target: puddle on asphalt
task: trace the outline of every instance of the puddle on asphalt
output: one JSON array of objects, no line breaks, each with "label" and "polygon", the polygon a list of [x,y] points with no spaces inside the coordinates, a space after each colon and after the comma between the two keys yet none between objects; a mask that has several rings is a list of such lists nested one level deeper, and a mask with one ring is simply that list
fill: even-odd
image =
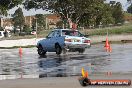
[{"label": "puddle on asphalt", "polygon": [[132,44],[112,44],[112,53],[109,54],[104,51],[104,45],[100,44],[96,45],[93,45],[91,48],[87,49],[85,53],[83,54],[73,53],[69,53],[65,55],[62,55],[58,56],[54,53],[49,53],[45,56],[44,57],[40,57],[37,53],[37,52],[36,48],[24,48],[23,50],[23,54],[21,60],[18,53],[18,49],[0,49],[0,78],[1,80],[8,79],[27,78],[34,78],[53,77],[61,77],[76,76],[81,75],[81,68],[84,67],[86,71],[87,69],[89,73],[90,74],[95,73],[110,72],[108,71],[115,73],[127,73],[132,72],[132,58],[131,60],[132,54],[131,55],[132,49]]}]

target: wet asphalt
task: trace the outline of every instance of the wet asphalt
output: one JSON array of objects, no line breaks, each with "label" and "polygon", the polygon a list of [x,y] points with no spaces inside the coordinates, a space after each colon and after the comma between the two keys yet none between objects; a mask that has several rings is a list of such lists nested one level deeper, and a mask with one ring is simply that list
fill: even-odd
[{"label": "wet asphalt", "polygon": [[41,57],[37,54],[37,48],[24,48],[22,49],[23,53],[21,59],[19,56],[19,49],[0,49],[0,75],[38,75],[39,78],[46,77],[61,77],[76,76],[81,75],[81,70],[82,66],[85,70],[88,70],[89,74],[104,73],[104,72],[121,73],[132,73],[132,44],[130,43],[125,43],[123,44],[111,44],[112,50],[112,52],[111,53],[107,53],[104,48],[104,44],[100,44],[92,45],[91,48],[87,49],[86,50],[84,54],[80,54],[77,52],[68,52],[66,55],[62,54],[59,56],[58,56],[54,53],[50,53],[48,52],[45,56]]}]

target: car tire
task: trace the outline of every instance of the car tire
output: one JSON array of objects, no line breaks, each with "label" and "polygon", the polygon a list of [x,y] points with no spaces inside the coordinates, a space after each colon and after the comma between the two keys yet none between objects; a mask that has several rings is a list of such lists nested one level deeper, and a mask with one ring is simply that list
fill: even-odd
[{"label": "car tire", "polygon": [[80,53],[84,53],[85,51],[85,49],[83,48],[81,49],[79,49],[78,52]]},{"label": "car tire", "polygon": [[62,52],[62,50],[59,44],[56,44],[55,47],[57,56],[58,54],[59,56]]},{"label": "car tire", "polygon": [[41,57],[42,56],[46,54],[46,50],[45,52],[43,48],[40,44],[38,47],[38,53]]}]

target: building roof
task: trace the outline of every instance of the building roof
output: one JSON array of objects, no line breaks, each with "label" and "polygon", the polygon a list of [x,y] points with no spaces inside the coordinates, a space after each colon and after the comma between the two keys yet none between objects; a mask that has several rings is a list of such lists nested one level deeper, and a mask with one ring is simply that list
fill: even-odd
[{"label": "building roof", "polygon": [[48,17],[46,18],[51,19],[60,19],[60,16],[56,14],[50,14],[46,16]]}]

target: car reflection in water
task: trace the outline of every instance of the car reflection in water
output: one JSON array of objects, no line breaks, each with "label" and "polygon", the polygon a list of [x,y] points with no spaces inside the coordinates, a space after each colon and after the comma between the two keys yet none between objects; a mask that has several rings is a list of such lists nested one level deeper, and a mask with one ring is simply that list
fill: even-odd
[{"label": "car reflection in water", "polygon": [[39,68],[40,71],[39,78],[48,77],[67,77],[67,75],[66,70],[67,70],[64,64],[63,66],[62,64],[65,60],[65,59],[59,56],[55,58],[50,59],[52,58],[47,58],[47,56],[43,56],[45,57],[40,57],[40,61],[38,61],[38,65],[40,69]]}]

